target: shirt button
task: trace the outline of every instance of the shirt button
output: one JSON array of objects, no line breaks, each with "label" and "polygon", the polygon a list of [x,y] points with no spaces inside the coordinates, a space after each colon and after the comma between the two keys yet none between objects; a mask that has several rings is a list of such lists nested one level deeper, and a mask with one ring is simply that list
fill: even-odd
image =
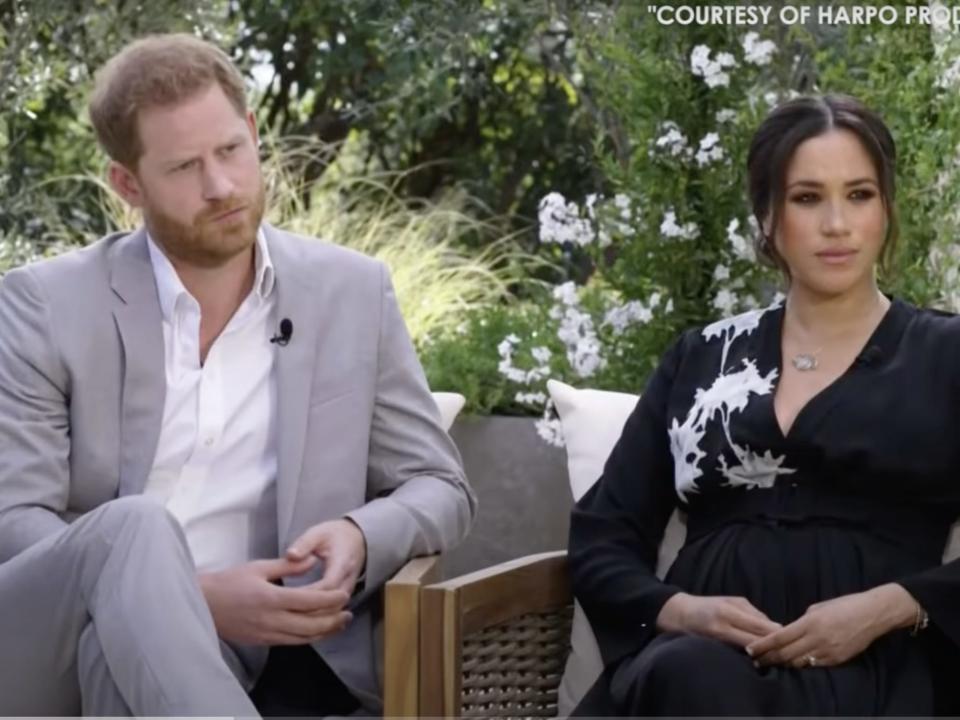
[{"label": "shirt button", "polygon": [[204,441],[204,445],[208,447],[212,446],[214,442],[213,438],[208,438]]}]

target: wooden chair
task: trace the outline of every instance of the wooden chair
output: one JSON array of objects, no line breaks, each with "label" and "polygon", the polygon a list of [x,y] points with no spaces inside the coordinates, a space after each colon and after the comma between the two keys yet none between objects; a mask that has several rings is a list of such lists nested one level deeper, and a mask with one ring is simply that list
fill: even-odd
[{"label": "wooden chair", "polygon": [[454,579],[425,586],[420,595],[420,712],[422,716],[445,717],[551,717],[557,715],[557,690],[569,651],[573,601],[566,566],[565,550],[524,557]]},{"label": "wooden chair", "polygon": [[439,556],[413,558],[386,583],[384,591],[384,717],[417,717],[421,715],[419,690],[421,673],[420,644],[421,589],[425,584],[439,580],[440,576]]}]

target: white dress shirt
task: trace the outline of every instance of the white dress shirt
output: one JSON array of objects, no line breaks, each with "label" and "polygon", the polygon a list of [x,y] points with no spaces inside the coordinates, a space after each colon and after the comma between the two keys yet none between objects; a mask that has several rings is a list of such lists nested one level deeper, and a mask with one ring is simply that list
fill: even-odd
[{"label": "white dress shirt", "polygon": [[253,288],[210,349],[204,363],[200,363],[200,305],[186,289],[169,260],[150,237],[148,243],[162,314],[167,389],[158,449],[143,493],[163,503],[182,525],[198,571],[213,571],[261,558],[278,556],[276,493],[277,455],[277,387],[274,363],[276,345],[268,342],[276,332],[274,273],[263,232],[258,233],[255,249],[255,279]]}]

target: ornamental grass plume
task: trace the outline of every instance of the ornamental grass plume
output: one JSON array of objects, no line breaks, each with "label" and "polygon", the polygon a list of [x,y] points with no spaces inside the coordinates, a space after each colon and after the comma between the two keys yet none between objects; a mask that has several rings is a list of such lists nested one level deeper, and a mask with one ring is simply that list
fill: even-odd
[{"label": "ornamental grass plume", "polygon": [[[313,163],[325,165],[331,149],[311,140],[289,137],[276,145],[264,167],[268,191],[268,213],[270,221],[291,231],[333,242],[378,258],[390,268],[400,307],[415,345],[421,347],[439,333],[460,323],[465,312],[512,298],[511,289],[525,283],[534,268],[545,263],[517,248],[514,234],[502,232],[495,221],[483,221],[469,211],[476,206],[462,193],[450,192],[435,201],[401,199],[395,190],[406,176],[399,173],[358,172],[347,147],[316,181],[304,181],[301,169]],[[463,250],[465,238],[476,240],[483,248],[473,253]]]}]

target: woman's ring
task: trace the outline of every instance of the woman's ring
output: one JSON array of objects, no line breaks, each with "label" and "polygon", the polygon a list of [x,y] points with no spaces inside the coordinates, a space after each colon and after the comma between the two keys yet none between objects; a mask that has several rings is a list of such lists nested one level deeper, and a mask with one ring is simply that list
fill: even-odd
[{"label": "woman's ring", "polygon": [[807,655],[805,658],[806,665],[810,667],[815,667],[817,664],[817,658],[813,655]]}]

